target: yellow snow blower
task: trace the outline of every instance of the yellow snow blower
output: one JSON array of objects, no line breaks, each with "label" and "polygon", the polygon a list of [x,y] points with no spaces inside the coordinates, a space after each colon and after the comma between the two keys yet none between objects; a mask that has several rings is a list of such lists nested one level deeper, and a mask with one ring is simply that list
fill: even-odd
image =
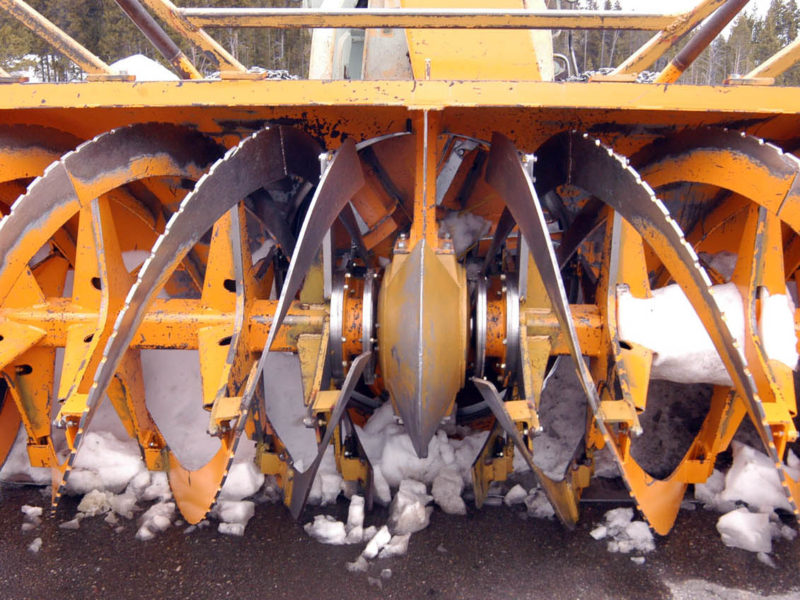
[{"label": "yellow snow blower", "polygon": [[[421,458],[443,422],[455,422],[491,430],[473,466],[475,504],[482,504],[491,483],[508,477],[515,452],[530,466],[563,524],[573,526],[600,450],[613,459],[638,509],[658,534],[670,530],[688,485],[706,481],[743,420],[751,421],[782,481],[790,506],[798,514],[800,485],[783,462],[795,439],[796,294],[800,260],[800,89],[773,84],[800,56],[800,42],[794,42],[751,72],[717,86],[683,85],[676,80],[747,2],[740,0],[703,0],[687,14],[652,14],[548,8],[542,0],[327,0],[318,8],[185,8],[163,0],[116,0],[179,75],[175,81],[142,81],[112,68],[21,0],[0,0],[0,7],[82,69],[81,81],[40,84],[0,71],[0,357],[0,461],[6,457],[22,424],[31,465],[53,469],[53,503],[58,503],[100,401],[110,401],[150,470],[166,470],[177,505],[188,523],[198,523],[213,506],[241,439],[255,440],[258,468],[277,478],[293,516],[301,513],[324,452],[330,445],[343,478],[371,488],[371,466],[357,433],[377,406],[389,402]],[[156,349],[195,350],[198,356],[201,394],[194,400],[208,411],[208,434],[219,438],[219,450],[199,469],[174,451],[150,411],[141,354]],[[714,386],[691,444],[669,475],[650,474],[632,450],[644,436],[650,381],[655,378]],[[538,467],[532,441],[548,418],[539,412],[542,390],[558,356],[572,364],[585,399],[580,441],[559,478]],[[268,71],[248,70],[206,32],[220,28],[311,28],[309,79],[270,78]],[[553,32],[649,30],[653,37],[614,68],[579,78],[572,57],[553,53]],[[317,431],[316,459],[300,468],[275,422],[287,397],[275,392],[272,357],[289,353],[297,358],[305,424]],[[205,79],[172,38],[215,59],[220,73]],[[685,319],[664,299],[671,293],[691,310]],[[643,74],[668,52],[675,56],[661,72]],[[699,357],[694,338],[707,340],[711,351]],[[649,334],[657,327],[674,333],[669,341]]]}]

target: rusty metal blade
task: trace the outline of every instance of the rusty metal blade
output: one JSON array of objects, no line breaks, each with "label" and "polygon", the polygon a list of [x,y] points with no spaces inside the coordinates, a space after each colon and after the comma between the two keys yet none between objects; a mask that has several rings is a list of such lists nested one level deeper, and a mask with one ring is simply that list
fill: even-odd
[{"label": "rusty metal blade", "polygon": [[[280,127],[257,132],[229,151],[202,176],[192,192],[186,196],[155,245],[149,258],[145,261],[120,313],[107,343],[86,400],[86,409],[81,418],[79,436],[88,426],[94,412],[149,306],[173,271],[194,245],[219,217],[246,197],[263,186],[292,174],[306,175],[311,172],[309,164],[317,166],[318,146],[303,133],[289,128]],[[80,445],[80,437],[76,437],[75,449],[67,460],[70,466]],[[243,406],[242,414],[246,414],[250,405]],[[68,476],[68,467],[59,490]]]},{"label": "rusty metal blade", "polygon": [[531,452],[506,409],[494,385],[490,382],[473,376],[473,382],[492,411],[501,427],[511,438],[515,446],[536,476],[538,481],[553,507],[558,517],[565,526],[573,529],[578,517],[578,499],[571,485],[566,479],[558,482],[549,478],[535,463]]},{"label": "rusty metal blade", "polygon": [[[712,340],[734,383],[734,388],[743,400],[768,454],[777,466],[783,464],[765,424],[764,408],[742,353],[713,297],[711,282],[699,263],[697,256],[664,206],[656,197],[652,190],[630,166],[627,161],[597,140],[585,134],[570,132],[553,138],[540,148],[536,165],[537,185],[543,193],[567,181],[600,199],[623,217],[644,238],[687,296]],[[654,480],[631,461],[626,465],[602,421],[597,419],[598,427],[605,437],[626,477],[626,483],[640,501],[652,487]],[[672,527],[669,518],[658,523],[652,520],[647,507],[642,503],[641,508],[659,534]],[[785,469],[779,468],[790,505],[797,515],[797,502],[791,492]],[[597,391],[592,389],[590,398],[596,413]]]},{"label": "rusty metal blade", "polygon": [[567,297],[543,212],[534,188],[512,143],[503,135],[494,133],[486,173],[486,181],[501,195],[527,243],[561,327],[566,334],[567,343],[585,393],[594,410],[600,405],[591,376],[583,360],[579,342],[572,318]]},{"label": "rusty metal blade", "polygon": [[366,352],[358,356],[353,362],[343,384],[341,391],[331,414],[330,421],[326,424],[325,432],[318,446],[318,453],[312,464],[303,473],[296,471],[292,466],[292,493],[290,503],[290,512],[295,519],[299,518],[306,503],[312,485],[320,464],[336,429],[341,421],[350,398],[371,356],[372,352]]}]

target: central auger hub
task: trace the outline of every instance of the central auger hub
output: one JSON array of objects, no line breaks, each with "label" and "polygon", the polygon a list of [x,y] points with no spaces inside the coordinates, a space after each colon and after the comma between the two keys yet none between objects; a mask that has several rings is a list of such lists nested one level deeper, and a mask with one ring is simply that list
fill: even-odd
[{"label": "central auger hub", "polygon": [[[469,340],[469,315],[466,273],[448,242],[435,249],[423,238],[411,247],[407,236],[401,235],[395,244],[393,258],[380,279],[376,271],[362,268],[339,272],[333,279],[331,302],[331,376],[336,379],[343,379],[350,359],[362,353],[372,351],[380,367],[380,377],[398,415],[403,421],[418,456],[426,458],[429,443],[441,423],[453,410],[456,394],[464,386]],[[367,385],[375,384],[375,363],[365,367],[364,378]]]}]

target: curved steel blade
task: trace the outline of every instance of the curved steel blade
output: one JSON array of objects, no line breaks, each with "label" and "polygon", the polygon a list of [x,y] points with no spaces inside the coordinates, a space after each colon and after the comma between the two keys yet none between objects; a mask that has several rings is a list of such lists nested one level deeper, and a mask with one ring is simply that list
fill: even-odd
[{"label": "curved steel blade", "polygon": [[599,402],[589,371],[584,362],[554,250],[542,209],[533,186],[513,144],[502,134],[494,133],[486,173],[486,181],[501,195],[527,243],[557,317],[561,329],[567,333],[567,343],[585,393],[593,409],[597,409]]},{"label": "curved steel blade", "polygon": [[9,215],[0,222],[0,303],[4,300],[14,283],[27,266],[26,251],[31,248],[39,249],[50,239],[71,215],[105,191],[110,179],[114,179],[115,188],[142,177],[140,173],[129,167],[146,159],[151,166],[147,175],[154,177],[169,175],[200,177],[208,165],[221,154],[221,148],[206,136],[183,127],[165,124],[141,124],[112,130],[84,143],[47,168],[43,175],[33,181],[25,194],[15,202]]},{"label": "curved steel blade", "polygon": [[486,274],[500,247],[504,241],[513,229],[515,225],[514,219],[508,208],[504,208],[495,230],[493,237],[483,263],[481,270],[481,276]]},{"label": "curved steel blade", "polygon": [[[202,176],[192,192],[187,195],[154,246],[151,254],[141,268],[136,282],[130,291],[103,352],[103,356],[86,399],[87,408],[81,419],[79,433],[85,431],[97,406],[144,316],[149,305],[182,259],[222,214],[262,186],[291,174],[309,174],[309,164],[317,165],[318,148],[308,136],[296,130],[282,127],[257,132],[229,151]],[[76,437],[74,450],[68,458],[68,465],[58,491],[62,490],[80,443],[80,437]],[[249,409],[249,405],[244,407],[243,414]]]},{"label": "curved steel blade", "polygon": [[504,431],[510,436],[516,447],[537,478],[537,479],[562,523],[568,527],[573,528],[578,518],[578,512],[577,497],[571,485],[566,479],[557,482],[549,478],[535,463],[530,450],[506,409],[493,383],[473,376],[472,380]]},{"label": "curved steel blade", "polygon": [[361,354],[354,360],[346,377],[321,441],[318,446],[318,453],[312,464],[303,473],[296,471],[292,466],[292,489],[290,505],[290,512],[295,519],[299,518],[305,505],[317,471],[335,431],[343,416],[351,395],[371,357],[371,351]]},{"label": "curved steel blade", "polygon": [[[765,425],[765,411],[739,346],[731,334],[722,313],[715,302],[711,282],[699,263],[696,253],[686,241],[680,229],[653,191],[629,165],[627,161],[588,135],[571,132],[553,139],[540,148],[536,166],[537,184],[542,183],[544,191],[566,181],[587,191],[608,205],[630,223],[649,245],[682,289],[696,311],[733,380],[735,389],[747,406],[750,416],[769,455],[777,465],[782,464],[771,436]],[[626,468],[602,420],[597,419],[598,427],[606,438],[627,478],[626,482],[640,501],[645,497],[659,503],[657,482],[637,466]],[[673,515],[659,524],[650,521],[659,533],[666,533],[674,519]],[[792,509],[797,513],[797,504],[787,485],[785,489]],[[592,390],[593,410],[597,405],[596,390]],[[778,469],[782,479],[789,477],[783,469]],[[650,518],[643,503],[642,510]]]},{"label": "curved steel blade", "polygon": [[307,211],[289,267],[269,332],[262,361],[271,347],[289,308],[291,302],[300,288],[307,272],[313,261],[322,239],[352,197],[365,183],[355,144],[351,138],[342,144],[322,176],[319,185]]}]

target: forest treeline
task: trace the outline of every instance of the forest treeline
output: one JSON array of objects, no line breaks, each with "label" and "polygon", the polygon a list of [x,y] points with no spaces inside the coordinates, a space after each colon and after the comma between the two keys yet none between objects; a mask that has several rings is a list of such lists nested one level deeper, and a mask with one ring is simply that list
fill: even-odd
[{"label": "forest treeline", "polygon": [[[766,14],[759,16],[751,8],[736,18],[728,36],[719,36],[682,77],[683,83],[706,84],[720,83],[731,74],[745,74],[797,37],[800,13],[796,0],[773,0]],[[106,62],[111,62],[139,52],[160,61],[164,61],[113,0],[26,0],[33,6]],[[307,73],[309,32],[303,30],[233,29],[214,29],[208,31],[244,65],[287,70],[302,77]],[[653,32],[630,31],[561,31],[554,34],[554,51],[574,60],[574,68],[580,73],[616,66],[651,37]],[[62,81],[81,76],[76,67],[11,18],[0,11],[0,66],[8,70],[34,67],[44,81]],[[175,4],[202,7],[240,6],[245,7],[296,7],[302,4],[299,0],[187,0]],[[207,74],[218,69],[213,57],[204,54],[177,35],[172,36],[200,70]],[[579,9],[620,10],[619,1],[582,0],[574,5]],[[795,67],[778,79],[779,84],[800,85],[800,67]],[[660,59],[650,70],[659,71],[679,49],[680,45]],[[564,1],[562,7],[571,6]]]}]

